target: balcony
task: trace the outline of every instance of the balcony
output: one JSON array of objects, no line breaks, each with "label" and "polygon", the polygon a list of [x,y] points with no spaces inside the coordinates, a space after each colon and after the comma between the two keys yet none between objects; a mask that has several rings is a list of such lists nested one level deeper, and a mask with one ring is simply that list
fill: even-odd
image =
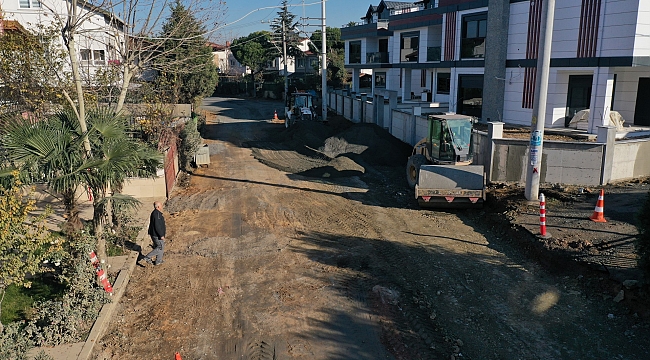
[{"label": "balcony", "polygon": [[419,60],[419,49],[417,48],[405,48],[400,50],[400,62],[418,62]]},{"label": "balcony", "polygon": [[485,54],[485,38],[472,38],[470,39],[466,38],[461,40],[461,58],[484,58]]},{"label": "balcony", "polygon": [[427,62],[437,62],[441,61],[441,48],[442,47],[439,46],[435,47],[427,47]]},{"label": "balcony", "polygon": [[385,37],[389,37],[394,34],[388,28],[389,23],[388,20],[380,19],[376,23],[360,24],[355,26],[345,27],[341,28],[341,40],[348,40],[366,38]]},{"label": "balcony", "polygon": [[366,63],[372,64],[381,63],[388,63],[389,61],[389,53],[387,52],[376,52],[372,53],[367,53],[366,55],[366,59],[367,59]]}]

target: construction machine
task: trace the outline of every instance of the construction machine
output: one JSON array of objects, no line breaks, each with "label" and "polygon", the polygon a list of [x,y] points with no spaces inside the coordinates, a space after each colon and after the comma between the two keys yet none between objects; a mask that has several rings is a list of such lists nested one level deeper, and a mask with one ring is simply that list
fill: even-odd
[{"label": "construction machine", "polygon": [[299,121],[317,120],[318,119],[313,102],[313,95],[306,92],[296,92],[291,94],[287,100],[287,105],[285,108],[285,127],[289,127]]},{"label": "construction machine", "polygon": [[454,114],[428,115],[429,128],[427,137],[421,140],[414,146],[412,154],[408,159],[406,173],[408,183],[415,191],[415,196],[421,207],[436,207],[447,208],[481,206],[486,198],[484,169],[482,165],[472,165],[473,158],[472,145],[472,129],[476,119],[470,116]]}]

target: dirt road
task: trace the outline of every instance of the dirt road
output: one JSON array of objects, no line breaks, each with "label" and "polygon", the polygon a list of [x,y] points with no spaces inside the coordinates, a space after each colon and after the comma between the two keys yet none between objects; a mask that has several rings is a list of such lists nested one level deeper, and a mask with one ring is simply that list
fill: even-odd
[{"label": "dirt road", "polygon": [[597,296],[584,287],[578,274],[550,273],[523,257],[501,233],[492,233],[482,211],[437,212],[417,209],[404,180],[404,148],[391,142],[377,148],[371,133],[379,130],[366,126],[357,127],[333,122],[328,126],[312,125],[313,131],[285,130],[283,125],[267,123],[281,103],[210,97],[204,107],[220,115],[208,123],[206,136],[211,152],[211,167],[198,169],[185,188],[177,189],[165,207],[169,231],[165,265],[136,269],[117,313],[94,355],[94,359],[171,359],[176,350],[186,359],[649,359],[648,325],[610,300]]}]

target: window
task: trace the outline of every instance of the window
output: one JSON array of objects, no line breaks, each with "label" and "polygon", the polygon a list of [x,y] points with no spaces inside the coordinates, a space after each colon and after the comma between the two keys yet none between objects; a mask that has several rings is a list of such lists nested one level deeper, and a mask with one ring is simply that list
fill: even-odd
[{"label": "window", "polygon": [[483,87],[483,75],[460,75],[458,79],[459,84],[458,87],[458,96],[456,113],[460,114],[474,116],[481,119],[482,109]]},{"label": "window", "polygon": [[379,52],[383,52],[388,53],[388,39],[379,39],[378,42],[378,46]]},{"label": "window", "polygon": [[19,7],[22,8],[41,8],[41,5],[40,0],[19,0]]},{"label": "window", "polygon": [[318,59],[310,59],[310,65],[312,69],[314,69],[318,68]]},{"label": "window", "polygon": [[437,76],[437,80],[436,93],[439,94],[450,94],[451,73],[438,73]]},{"label": "window", "polygon": [[375,75],[375,88],[385,88],[386,86],[386,72],[376,72]]},{"label": "window", "polygon": [[426,87],[426,81],[427,71],[426,69],[422,69],[421,71],[420,82],[420,86],[422,87]]},{"label": "window", "polygon": [[419,32],[414,32],[410,33],[405,33],[401,35],[400,58],[400,62],[418,62],[419,42]]},{"label": "window", "polygon": [[81,61],[85,63],[86,63],[90,62],[91,58],[91,51],[88,49],[81,49],[80,51]]},{"label": "window", "polygon": [[349,63],[351,64],[358,63],[356,64],[361,63],[361,41],[352,41],[350,42],[349,43]]},{"label": "window", "polygon": [[105,51],[103,50],[95,50],[93,51],[94,65],[102,65],[106,64],[105,57]]},{"label": "window", "polygon": [[487,13],[476,14],[463,17],[461,48],[461,58],[483,58],[485,54],[485,39],[487,31]]},{"label": "window", "polygon": [[78,52],[80,52],[81,63],[84,65],[105,65],[106,61],[105,50],[98,50],[82,49]]},{"label": "window", "polygon": [[302,69],[306,68],[305,67],[305,59],[303,58],[298,58],[296,62],[296,67]]}]

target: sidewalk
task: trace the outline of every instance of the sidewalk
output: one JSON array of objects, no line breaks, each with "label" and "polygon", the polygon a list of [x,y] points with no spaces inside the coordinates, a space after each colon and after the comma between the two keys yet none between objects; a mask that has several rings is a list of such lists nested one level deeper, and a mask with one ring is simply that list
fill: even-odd
[{"label": "sidewalk", "polygon": [[[138,255],[138,251],[129,251],[128,255],[113,257],[109,257],[106,268],[108,273],[118,275],[113,286],[114,291],[111,302],[103,306],[87,338],[84,342],[65,344],[54,347],[38,347],[29,351],[28,356],[32,357],[43,351],[55,360],[85,360],[89,359],[96,343],[103,335],[128,284],[131,275],[136,265]],[[140,198],[141,204],[136,213],[135,223],[141,224],[141,228],[134,242],[144,249],[149,245],[150,241],[147,232],[153,201],[160,201],[164,203],[166,199],[162,198]],[[84,203],[79,205],[80,217],[84,220],[92,220],[92,204]],[[58,225],[63,219],[61,206],[53,206],[54,213],[50,218],[51,226]],[[38,201],[52,201],[51,197],[45,196]]]}]

